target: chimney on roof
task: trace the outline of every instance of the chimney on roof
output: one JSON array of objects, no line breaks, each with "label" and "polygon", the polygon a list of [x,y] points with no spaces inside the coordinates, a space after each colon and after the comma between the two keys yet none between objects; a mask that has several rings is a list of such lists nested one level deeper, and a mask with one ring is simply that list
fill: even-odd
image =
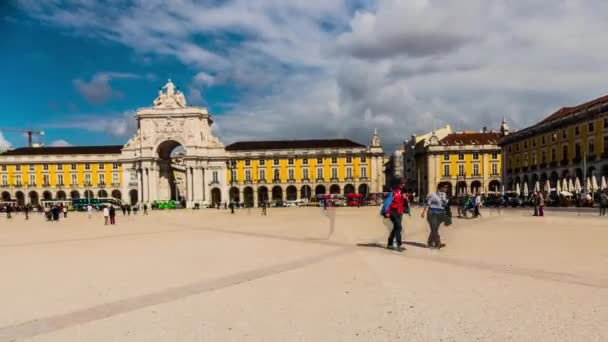
[{"label": "chimney on roof", "polygon": [[487,128],[488,127],[484,126],[482,131],[483,133],[487,133]]}]

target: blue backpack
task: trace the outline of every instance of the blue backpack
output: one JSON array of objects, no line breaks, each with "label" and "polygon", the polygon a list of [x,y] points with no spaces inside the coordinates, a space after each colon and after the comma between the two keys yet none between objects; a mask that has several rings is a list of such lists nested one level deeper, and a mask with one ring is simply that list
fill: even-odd
[{"label": "blue backpack", "polygon": [[388,196],[384,199],[381,209],[380,214],[380,216],[385,216],[385,213],[387,209],[391,204],[393,200],[393,192],[390,192]]}]

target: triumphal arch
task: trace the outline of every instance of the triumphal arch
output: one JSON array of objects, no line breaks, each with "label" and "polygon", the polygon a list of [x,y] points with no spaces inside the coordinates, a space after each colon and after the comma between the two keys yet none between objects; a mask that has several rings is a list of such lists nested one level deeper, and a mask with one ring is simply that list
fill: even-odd
[{"label": "triumphal arch", "polygon": [[179,197],[184,199],[189,203],[208,202],[211,198],[211,189],[220,189],[223,198],[228,198],[228,190],[226,179],[226,162],[227,158],[225,147],[212,132],[211,127],[213,121],[209,112],[206,108],[187,105],[184,94],[169,80],[159,91],[158,97],[153,101],[153,106],[139,109],[135,117],[137,121],[137,132],[124,146],[121,157],[123,168],[133,170],[136,175],[138,200],[143,203],[155,200],[171,200]]}]

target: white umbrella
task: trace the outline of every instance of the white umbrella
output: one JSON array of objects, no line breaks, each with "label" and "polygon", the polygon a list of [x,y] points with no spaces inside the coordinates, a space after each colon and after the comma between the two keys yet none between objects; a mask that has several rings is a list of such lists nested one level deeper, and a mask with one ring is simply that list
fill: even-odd
[{"label": "white umbrella", "polygon": [[526,198],[529,194],[528,183],[526,182],[524,182],[523,190],[523,194]]},{"label": "white umbrella", "polygon": [[591,178],[591,186],[593,191],[597,191],[599,189],[597,179],[595,175],[594,174]]},{"label": "white umbrella", "polygon": [[501,187],[501,195],[504,196],[505,192],[505,187],[503,184]]},{"label": "white umbrella", "polygon": [[563,190],[562,188],[563,191],[568,191],[568,180],[565,178],[564,177],[562,184],[563,182],[562,186]]},{"label": "white umbrella", "polygon": [[568,181],[568,189],[567,191],[571,192],[575,190],[574,184],[572,179],[570,178]]},{"label": "white umbrella", "polygon": [[561,193],[562,191],[561,184],[559,180],[556,183],[556,189],[557,193]]},{"label": "white umbrella", "polygon": [[602,176],[601,181],[601,188],[599,189],[603,190],[607,188],[608,186],[606,181],[606,177],[604,176]]},{"label": "white umbrella", "polygon": [[574,189],[576,193],[577,191],[577,193],[581,191],[582,187],[581,188],[581,183],[578,177],[576,177],[574,184]]},{"label": "white umbrella", "polygon": [[546,180],[545,185],[545,190],[546,192],[550,192],[551,191],[551,187],[550,182],[549,180]]},{"label": "white umbrella", "polygon": [[540,190],[540,186],[539,181],[536,181],[534,187],[534,191],[539,192]]},{"label": "white umbrella", "polygon": [[516,195],[520,195],[521,194],[520,185],[519,183],[516,183],[516,185],[515,192],[518,194]]}]

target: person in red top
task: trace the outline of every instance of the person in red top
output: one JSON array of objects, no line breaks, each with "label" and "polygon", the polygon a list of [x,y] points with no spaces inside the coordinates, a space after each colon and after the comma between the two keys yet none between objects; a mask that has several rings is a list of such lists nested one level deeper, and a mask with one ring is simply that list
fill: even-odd
[{"label": "person in red top", "polygon": [[404,249],[401,247],[402,241],[401,235],[402,227],[402,220],[403,214],[408,205],[407,195],[403,189],[403,182],[400,180],[395,182],[392,192],[393,194],[393,198],[391,204],[387,208],[384,214],[388,219],[389,217],[393,224],[393,228],[389,236],[387,244],[387,249],[395,249],[394,242],[396,242],[396,249],[400,251]]}]

